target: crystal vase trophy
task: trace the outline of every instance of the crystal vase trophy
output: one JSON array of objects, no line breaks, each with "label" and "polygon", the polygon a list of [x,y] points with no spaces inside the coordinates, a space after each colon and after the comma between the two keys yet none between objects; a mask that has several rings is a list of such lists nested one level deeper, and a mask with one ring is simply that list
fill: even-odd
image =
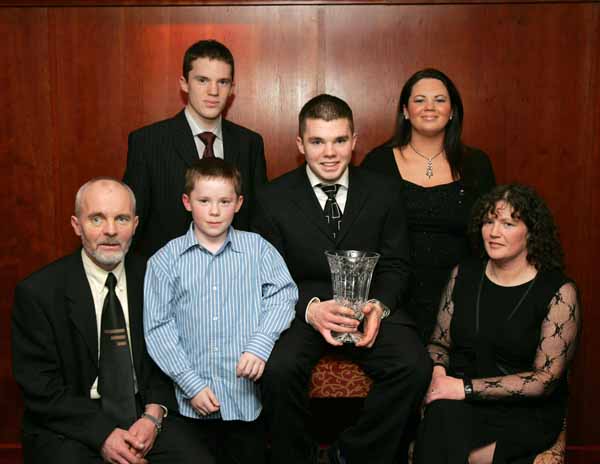
[{"label": "crystal vase trophy", "polygon": [[[351,250],[325,251],[330,268],[332,280],[333,298],[337,303],[354,311],[354,317],[358,320],[362,320],[364,316],[362,309],[368,299],[370,285],[374,269],[380,256],[379,253]],[[333,332],[332,335],[335,340],[345,343],[356,343],[361,337],[361,333],[341,333]]]}]

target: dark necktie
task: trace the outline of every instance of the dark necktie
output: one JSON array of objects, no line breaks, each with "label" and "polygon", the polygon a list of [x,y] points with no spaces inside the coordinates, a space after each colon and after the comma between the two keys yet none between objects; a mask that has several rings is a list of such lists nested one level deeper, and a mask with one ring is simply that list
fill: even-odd
[{"label": "dark necktie", "polygon": [[121,305],[115,293],[116,279],[114,273],[109,273],[105,284],[108,289],[108,293],[105,299],[102,312],[101,322],[100,351],[98,385],[98,391],[101,396],[102,410],[117,420],[120,426],[126,429],[135,421],[137,416],[135,399],[133,369],[124,315]]},{"label": "dark necktie", "polygon": [[328,223],[334,239],[341,228],[342,213],[336,200],[336,195],[341,185],[339,184],[331,185],[319,184],[317,185],[327,196],[327,200],[325,204],[323,212]]},{"label": "dark necktie", "polygon": [[214,141],[216,137],[215,133],[209,132],[203,132],[199,134],[199,138],[201,139],[205,146],[202,158],[215,158],[213,147]]}]

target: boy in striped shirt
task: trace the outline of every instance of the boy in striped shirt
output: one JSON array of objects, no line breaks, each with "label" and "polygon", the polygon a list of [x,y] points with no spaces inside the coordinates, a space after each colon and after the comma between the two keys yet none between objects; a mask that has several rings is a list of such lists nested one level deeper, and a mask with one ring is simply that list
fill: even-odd
[{"label": "boy in striped shirt", "polygon": [[237,230],[230,226],[242,203],[240,174],[236,168],[219,158],[207,158],[199,161],[187,170],[183,205],[192,214],[193,222],[185,235],[171,241],[149,260],[145,281],[144,328],[149,353],[159,366],[173,381],[181,415],[188,418],[196,441],[202,448],[197,460],[204,463],[264,462],[264,435],[260,413],[262,408],[257,384],[275,342],[292,321],[298,296],[297,289],[282,258],[274,247],[257,234]]}]

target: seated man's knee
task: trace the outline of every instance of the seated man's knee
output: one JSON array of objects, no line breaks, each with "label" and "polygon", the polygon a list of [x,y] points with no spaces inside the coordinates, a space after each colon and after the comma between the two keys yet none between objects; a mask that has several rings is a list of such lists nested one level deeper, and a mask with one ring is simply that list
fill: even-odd
[{"label": "seated man's knee", "polygon": [[432,363],[430,357],[424,349],[419,349],[415,351],[413,356],[407,360],[406,367],[408,371],[408,378],[416,391],[420,391],[424,393],[431,381],[432,369]]},{"label": "seated man's knee", "polygon": [[283,388],[290,384],[304,381],[310,374],[310,370],[307,371],[298,360],[298,358],[285,353],[280,353],[274,352],[266,364],[262,379],[263,384],[277,385]]}]

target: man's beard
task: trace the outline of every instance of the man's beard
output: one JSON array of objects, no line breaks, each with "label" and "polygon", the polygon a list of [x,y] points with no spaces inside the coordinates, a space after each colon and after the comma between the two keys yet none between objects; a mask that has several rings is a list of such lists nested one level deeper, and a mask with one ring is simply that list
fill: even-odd
[{"label": "man's beard", "polygon": [[97,248],[92,251],[91,255],[95,261],[102,265],[107,266],[116,266],[121,262],[128,251],[131,244],[131,239],[125,243],[120,251],[116,251],[109,254],[108,253],[104,253],[98,248],[102,245],[109,245],[122,244],[118,241],[105,241],[99,244]]}]

